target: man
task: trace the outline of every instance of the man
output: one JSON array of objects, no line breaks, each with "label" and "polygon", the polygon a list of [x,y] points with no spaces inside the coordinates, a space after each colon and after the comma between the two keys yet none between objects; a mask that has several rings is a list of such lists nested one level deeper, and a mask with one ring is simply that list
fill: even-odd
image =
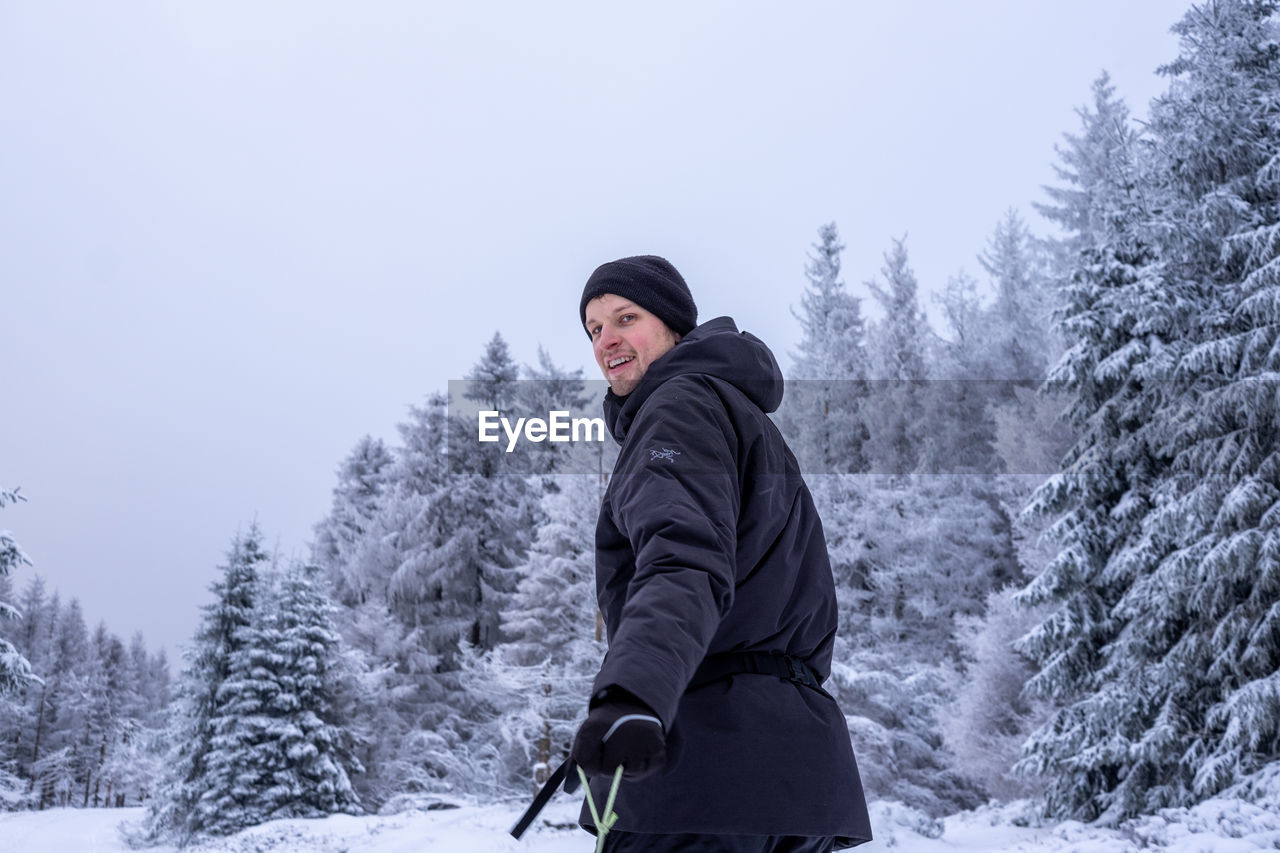
[{"label": "man", "polygon": [[[596,534],[598,602],[608,629],[609,648],[593,687],[588,717],[576,736],[571,758],[589,774],[594,801],[602,804],[617,766],[624,772],[614,808],[620,818],[606,836],[606,851],[821,851],[849,847],[871,839],[864,799],[843,713],[819,684],[829,672],[836,627],[835,591],[821,524],[794,457],[768,416],[782,399],[782,375],[768,347],[724,316],[697,326],[695,303],[683,278],[667,260],[641,255],[603,264],[591,275],[581,296],[580,315],[609,388],[604,403],[606,423],[622,447],[602,504]],[[582,825],[596,831],[584,806]]]}]

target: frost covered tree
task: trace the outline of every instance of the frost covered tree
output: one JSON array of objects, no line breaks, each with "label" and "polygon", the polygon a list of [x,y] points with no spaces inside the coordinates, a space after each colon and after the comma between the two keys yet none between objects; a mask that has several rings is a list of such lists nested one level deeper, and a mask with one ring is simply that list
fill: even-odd
[{"label": "frost covered tree", "polygon": [[[505,468],[497,461],[497,445],[481,445],[476,439],[474,422],[455,416],[449,422],[449,453],[453,478],[447,493],[437,495],[436,504],[444,542],[428,556],[428,570],[460,629],[455,637],[485,651],[498,644],[500,615],[514,589],[518,577],[514,569],[527,547],[520,532],[532,526],[534,504],[523,471]],[[468,376],[467,398],[506,415],[515,408],[518,369],[502,337],[496,334]]]},{"label": "frost covered tree", "polygon": [[[423,635],[427,653],[437,659],[439,670],[456,669],[460,643],[467,642],[486,651],[498,642],[499,614],[516,581],[511,569],[524,553],[519,531],[527,529],[530,507],[527,484],[520,470],[505,468],[501,447],[477,442],[475,421],[449,412],[446,398],[434,397],[426,410],[413,410],[413,421],[401,428],[406,444],[400,463],[389,472],[390,490],[376,525],[381,535],[373,540],[375,571],[386,572],[388,595],[403,620]],[[486,408],[510,414],[515,404],[517,368],[502,337],[496,334],[467,378],[464,397]]]},{"label": "frost covered tree", "polygon": [[995,473],[1001,465],[995,447],[995,426],[992,405],[997,396],[993,391],[989,328],[991,312],[983,307],[977,293],[977,283],[963,272],[950,278],[942,293],[935,298],[941,304],[948,336],[938,341],[934,353],[935,362],[928,371],[934,380],[923,389],[924,406],[933,415],[929,420],[932,428],[924,430],[919,455],[918,470],[935,474]]},{"label": "frost covered tree", "polygon": [[859,411],[859,402],[866,394],[869,369],[865,327],[859,299],[851,294],[840,279],[842,245],[834,222],[821,226],[805,267],[806,283],[799,311],[791,310],[801,327],[801,341],[793,357],[790,385],[781,417],[803,469],[824,473],[866,470],[863,448],[867,433]]},{"label": "frost covered tree", "polygon": [[1062,229],[1062,236],[1054,242],[1061,260],[1057,265],[1061,271],[1060,287],[1066,288],[1083,252],[1109,245],[1114,237],[1129,230],[1136,210],[1145,209],[1144,193],[1149,192],[1142,174],[1144,145],[1126,104],[1116,96],[1108,74],[1104,72],[1093,82],[1093,106],[1076,109],[1081,123],[1079,132],[1064,134],[1065,145],[1054,146],[1061,162],[1053,167],[1063,185],[1043,187],[1052,203],[1033,203],[1035,209]]},{"label": "frost covered tree", "polygon": [[114,749],[118,733],[117,725],[123,715],[124,692],[127,687],[125,649],[119,638],[111,634],[101,621],[91,637],[91,660],[87,688],[88,707],[82,732],[79,739],[80,753],[79,775],[84,779],[82,807],[100,805],[104,790],[101,770],[107,759],[109,749]]},{"label": "frost covered tree", "polygon": [[1009,586],[989,593],[983,613],[958,618],[956,637],[961,649],[954,699],[940,718],[944,746],[954,755],[964,775],[974,781],[985,795],[1006,801],[1038,794],[1043,785],[1040,780],[1016,776],[1012,770],[1020,755],[1021,746],[1048,715],[1044,703],[1027,696],[1023,688],[1034,672],[1031,661],[1016,650],[1015,643],[1044,615],[1015,604],[1015,587]]},{"label": "frost covered tree", "polygon": [[978,257],[981,265],[991,278],[995,295],[986,327],[990,378],[1027,382],[1037,385],[1045,377],[1049,346],[1046,333],[1051,305],[1046,292],[1041,260],[1028,229],[1016,212],[1011,209],[996,227],[986,250]]},{"label": "frost covered tree", "polygon": [[511,355],[509,347],[500,333],[496,332],[485,347],[484,354],[476,363],[467,377],[467,384],[464,396],[487,409],[494,410],[504,415],[512,412],[516,400],[519,375],[519,368]]},{"label": "frost covered tree", "polygon": [[[343,595],[333,623],[344,642],[334,686],[334,704],[350,727],[353,753],[366,770],[352,781],[365,808],[379,809],[399,795],[447,789],[444,771],[432,762],[429,733],[450,714],[450,672],[457,670],[458,638],[465,629],[463,619],[450,617],[456,602],[448,600],[434,573],[433,554],[450,540],[450,520],[441,512],[454,481],[448,454],[450,423],[447,396],[433,393],[423,406],[410,406],[409,418],[398,426],[402,444],[392,450],[393,462],[382,470],[381,492],[361,533],[342,551],[341,566],[328,566],[330,573],[348,578],[338,588],[363,590],[363,601]],[[335,494],[335,505],[344,499]]]},{"label": "frost covered tree", "polygon": [[884,254],[884,265],[881,272],[886,282],[882,285],[873,279],[866,283],[884,313],[884,317],[876,325],[876,347],[872,363],[874,375],[885,379],[903,381],[918,381],[926,378],[925,345],[927,338],[927,321],[919,305],[917,280],[910,266],[905,240],[894,238],[892,249]]},{"label": "frost covered tree", "polygon": [[[1280,661],[1275,618],[1280,591],[1280,487],[1274,378],[1277,374],[1277,237],[1280,221],[1280,53],[1276,3],[1222,0],[1193,7],[1173,29],[1181,36],[1181,55],[1165,69],[1171,87],[1152,107],[1139,192],[1111,188],[1093,197],[1118,201],[1087,220],[1107,225],[1083,243],[1063,324],[1072,347],[1055,370],[1075,395],[1071,415],[1083,432],[1063,471],[1037,493],[1036,508],[1061,514],[1054,528],[1064,548],[1023,593],[1024,600],[1051,603],[1054,611],[1022,643],[1040,667],[1030,686],[1062,706],[1028,743],[1021,767],[1050,775],[1047,804],[1050,813],[1108,820],[1206,798],[1280,754],[1276,677]],[[1119,166],[1095,170],[1099,175],[1134,174]]]},{"label": "frost covered tree", "polygon": [[4,635],[42,678],[29,680],[23,688],[0,701],[0,765],[22,782],[21,789],[10,802],[14,808],[42,808],[50,806],[117,806],[138,804],[147,794],[158,775],[156,737],[167,702],[167,670],[162,659],[149,655],[139,634],[126,652],[125,644],[102,623],[89,634],[77,599],[64,608],[57,593],[46,596],[43,578],[33,576],[19,600],[22,617],[6,625]]},{"label": "frost covered tree", "polygon": [[829,687],[846,712],[865,786],[872,797],[901,800],[936,817],[981,803],[980,791],[946,747],[939,721],[954,700],[951,674],[963,651],[956,635],[961,619],[982,614],[988,594],[1017,576],[1008,516],[993,498],[984,503],[967,477],[833,475],[813,481],[814,498],[822,517],[837,588],[840,627]]},{"label": "frost covered tree", "polygon": [[[538,350],[538,367],[524,366],[524,379],[517,384],[515,403],[518,415],[545,418],[553,411],[581,412],[588,400],[582,369],[568,370],[554,363],[549,354],[540,346]],[[589,444],[574,442],[566,444],[544,441],[536,443],[525,442],[520,449],[529,472],[543,478],[542,488],[554,488],[556,474],[567,472],[583,472],[594,470],[603,463],[604,442]]]},{"label": "frost covered tree", "polygon": [[872,399],[864,408],[869,437],[865,446],[872,470],[881,473],[908,473],[916,470],[924,438],[924,381],[927,377],[925,356],[928,326],[918,301],[918,283],[910,266],[904,239],[894,239],[893,249],[885,253],[882,271],[885,281],[883,287],[874,280],[866,282],[885,315],[874,325],[871,336],[872,376],[883,381],[872,384]]},{"label": "frost covered tree", "polygon": [[370,593],[370,585],[374,579],[359,570],[359,563],[353,559],[353,550],[369,528],[376,513],[394,457],[383,442],[367,435],[362,437],[340,466],[329,515],[316,526],[316,539],[312,548],[312,559],[327,570],[338,600],[352,604],[365,601]]},{"label": "frost covered tree", "polygon": [[[73,598],[65,608],[53,607],[58,614],[50,668],[46,677],[49,690],[40,692],[43,700],[37,721],[32,761],[32,775],[40,809],[53,805],[70,805],[76,777],[75,771],[83,766],[77,741],[85,726],[90,709],[88,687],[91,666],[89,636],[79,601]],[[40,768],[48,768],[47,774]]]},{"label": "frost covered tree", "polygon": [[[0,694],[16,691],[32,678],[30,664],[7,639],[0,638]],[[8,577],[13,569],[21,565],[30,565],[30,560],[8,530],[0,530],[0,577]],[[0,507],[25,499],[17,490],[0,490]],[[0,599],[0,620],[20,618],[20,612],[7,603]]]},{"label": "frost covered tree", "polygon": [[[434,514],[436,498],[451,486],[448,458],[449,421],[447,396],[436,394],[429,397],[424,407],[410,406],[409,419],[397,426],[403,443],[395,452],[395,462],[386,472],[385,492],[365,533],[354,544],[343,571],[353,575],[352,584],[368,590],[371,599],[389,608],[407,629],[437,632],[446,630],[439,620],[423,619],[438,595],[424,564],[427,555],[447,533],[440,529]],[[427,645],[443,646],[447,640],[442,639]]]},{"label": "frost covered tree", "polygon": [[502,642],[501,614],[515,590],[531,532],[537,525],[537,479],[530,476],[529,458],[508,459],[499,445],[478,443],[475,418],[460,413],[479,407],[518,417],[529,404],[572,408],[582,381],[542,359],[540,379],[520,384],[517,368],[501,335],[494,335],[460,389],[452,412],[449,398],[435,393],[400,426],[401,445],[392,450],[393,462],[379,469],[379,493],[367,520],[336,561],[346,589],[362,589],[362,597],[344,595],[334,623],[347,642],[343,671],[335,689],[335,701],[349,721],[355,754],[368,771],[354,781],[366,808],[396,807],[421,794],[468,788],[474,775],[465,763],[484,716],[478,696],[463,683],[467,655],[481,657]]}]

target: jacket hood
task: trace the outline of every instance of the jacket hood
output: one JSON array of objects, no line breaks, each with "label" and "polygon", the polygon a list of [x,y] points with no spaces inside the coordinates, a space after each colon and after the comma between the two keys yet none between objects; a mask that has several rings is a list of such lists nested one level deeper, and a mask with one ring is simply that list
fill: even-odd
[{"label": "jacket hood", "polygon": [[739,331],[733,318],[725,316],[710,320],[694,328],[674,347],[651,364],[632,393],[623,397],[615,395],[611,389],[605,394],[604,411],[606,423],[617,441],[621,442],[637,412],[652,393],[665,382],[673,377],[693,374],[709,376],[729,382],[745,394],[749,400],[767,413],[775,411],[783,398],[783,376],[773,354],[763,342],[748,332]]}]

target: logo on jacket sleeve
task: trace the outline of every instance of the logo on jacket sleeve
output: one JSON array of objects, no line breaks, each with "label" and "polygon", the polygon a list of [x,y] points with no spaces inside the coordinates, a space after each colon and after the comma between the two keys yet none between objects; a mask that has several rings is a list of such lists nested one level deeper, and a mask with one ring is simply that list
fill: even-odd
[{"label": "logo on jacket sleeve", "polygon": [[669,448],[662,448],[660,449],[650,449],[651,461],[659,460],[660,459],[669,462],[674,463],[674,457],[680,455],[680,451]]}]

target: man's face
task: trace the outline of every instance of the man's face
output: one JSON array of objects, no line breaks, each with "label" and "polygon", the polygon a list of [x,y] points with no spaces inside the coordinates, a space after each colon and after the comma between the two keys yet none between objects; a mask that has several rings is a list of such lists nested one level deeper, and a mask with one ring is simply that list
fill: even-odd
[{"label": "man's face", "polygon": [[586,328],[592,339],[594,356],[615,395],[624,396],[633,391],[651,363],[671,349],[681,339],[663,321],[630,300],[613,294],[604,294],[588,302],[586,309]]}]

